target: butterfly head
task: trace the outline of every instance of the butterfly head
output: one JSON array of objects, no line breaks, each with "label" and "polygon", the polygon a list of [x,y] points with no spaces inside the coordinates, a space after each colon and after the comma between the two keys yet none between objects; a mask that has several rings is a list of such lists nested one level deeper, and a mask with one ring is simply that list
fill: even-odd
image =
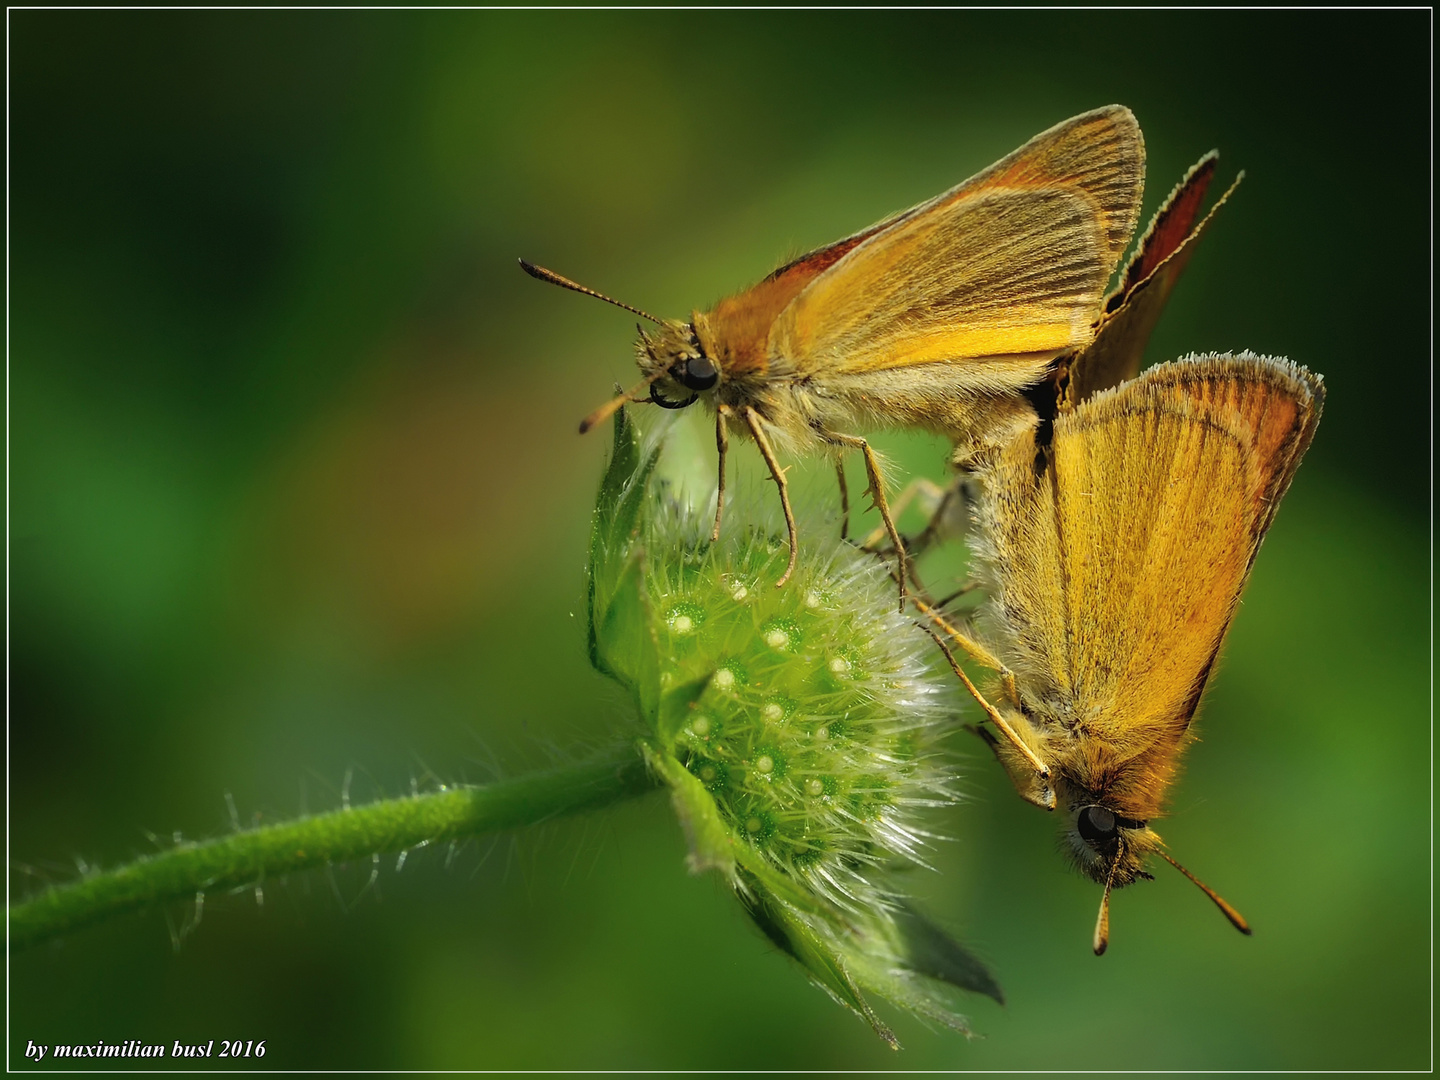
[{"label": "butterfly head", "polygon": [[1085,803],[1071,808],[1066,825],[1064,841],[1067,852],[1082,871],[1098,883],[1121,887],[1151,876],[1143,870],[1146,859],[1160,847],[1160,838],[1145,822],[1127,817],[1097,803]]},{"label": "butterfly head", "polygon": [[694,403],[702,394],[715,388],[721,381],[721,368],[703,349],[692,325],[674,320],[663,320],[652,331],[638,326],[640,336],[637,346],[637,358],[649,388],[649,401],[666,408],[679,409]]},{"label": "butterfly head", "polygon": [[[720,367],[705,353],[692,324],[655,317],[641,309],[616,300],[547,269],[520,259],[520,266],[529,275],[539,280],[590,296],[639,315],[656,325],[650,332],[639,326],[638,359],[645,380],[633,390],[621,393],[589,414],[579,425],[582,434],[611,415],[624,404],[648,401],[670,409],[684,408],[698,400],[701,394],[716,387],[721,381]],[[649,396],[636,396],[647,391]]]},{"label": "butterfly head", "polygon": [[1236,928],[1246,935],[1252,933],[1249,925],[1236,909],[1165,852],[1161,838],[1142,821],[1125,817],[1097,803],[1081,800],[1071,809],[1066,829],[1066,843],[1069,852],[1081,870],[1104,887],[1092,945],[1097,956],[1107,949],[1109,937],[1109,903],[1111,891],[1140,879],[1153,880],[1143,866],[1150,855],[1156,854],[1172,865],[1209,897]]}]

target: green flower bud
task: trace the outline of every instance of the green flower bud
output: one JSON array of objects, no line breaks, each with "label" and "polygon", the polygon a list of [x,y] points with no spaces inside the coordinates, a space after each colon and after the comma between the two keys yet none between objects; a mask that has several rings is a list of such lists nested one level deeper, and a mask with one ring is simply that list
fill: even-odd
[{"label": "green flower bud", "polygon": [[866,989],[962,1031],[969,1030],[951,1001],[953,986],[1001,997],[987,970],[894,892],[887,869],[895,860],[918,860],[927,833],[920,812],[956,801],[941,743],[956,721],[954,686],[928,635],[895,610],[895,585],[883,563],[817,527],[805,529],[796,571],[785,587],[775,588],[789,558],[785,538],[744,524],[712,544],[710,526],[653,489],[659,446],[643,449],[623,411],[616,416],[615,451],[598,499],[591,544],[590,643],[592,662],[633,692],[647,729],[644,751],[652,769],[668,786],[689,843],[691,868],[725,873],[755,922],[835,999],[865,1017],[885,1040],[896,1042],[861,993]]}]

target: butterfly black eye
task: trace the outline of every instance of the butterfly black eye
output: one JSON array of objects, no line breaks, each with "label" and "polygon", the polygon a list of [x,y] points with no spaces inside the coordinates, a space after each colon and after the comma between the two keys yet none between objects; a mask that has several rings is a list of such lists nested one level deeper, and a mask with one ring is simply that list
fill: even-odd
[{"label": "butterfly black eye", "polygon": [[1082,808],[1077,819],[1077,828],[1081,838],[1093,846],[1109,844],[1117,838],[1117,824],[1115,816],[1112,812],[1102,807],[1093,805]]},{"label": "butterfly black eye", "polygon": [[677,364],[670,372],[686,388],[696,392],[710,389],[718,382],[719,376],[718,369],[708,357],[702,355],[688,358],[683,364]]}]

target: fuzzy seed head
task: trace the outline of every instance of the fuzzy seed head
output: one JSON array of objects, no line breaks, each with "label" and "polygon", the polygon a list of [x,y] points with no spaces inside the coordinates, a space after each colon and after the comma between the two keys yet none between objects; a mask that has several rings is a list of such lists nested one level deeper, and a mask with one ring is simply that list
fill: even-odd
[{"label": "fuzzy seed head", "polygon": [[[937,653],[927,636],[894,609],[894,583],[881,562],[830,536],[818,525],[807,530],[795,578],[783,588],[774,588],[789,555],[784,540],[754,529],[714,544],[684,516],[661,508],[652,519],[646,549],[666,556],[648,561],[646,587],[655,611],[668,615],[656,624],[663,685],[678,686],[709,678],[669,750],[682,765],[710,788],[722,819],[770,865],[842,908],[883,902],[869,870],[893,856],[917,858],[926,835],[921,809],[954,801],[937,743],[951,730],[957,709],[951,681],[937,670]],[[754,583],[737,603],[737,581]]]},{"label": "fuzzy seed head", "polygon": [[719,542],[710,541],[711,514],[693,513],[656,472],[660,441],[638,439],[623,409],[615,417],[615,451],[598,495],[590,548],[589,645],[592,664],[630,690],[650,734],[639,743],[649,766],[666,785],[689,842],[691,867],[725,872],[749,914],[772,941],[791,954],[835,1000],[864,1018],[884,1040],[899,1045],[863,996],[868,990],[956,1030],[969,1031],[950,996],[956,988],[1002,997],[987,968],[897,893],[887,868],[897,855],[917,859],[929,835],[920,815],[928,808],[956,802],[949,785],[953,770],[940,751],[956,715],[955,687],[928,635],[896,611],[894,584],[882,562],[837,539],[833,523],[802,521],[796,571],[784,589],[776,587],[789,559],[783,534],[743,523],[768,520],[765,512],[738,500],[727,509],[727,527]]}]

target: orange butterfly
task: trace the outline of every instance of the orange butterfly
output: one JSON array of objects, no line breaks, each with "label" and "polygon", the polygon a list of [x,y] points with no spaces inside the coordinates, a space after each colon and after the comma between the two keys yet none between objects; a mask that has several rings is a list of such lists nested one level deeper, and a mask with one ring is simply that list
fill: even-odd
[{"label": "orange butterfly", "polygon": [[777,584],[783,586],[795,564],[796,528],[776,449],[832,453],[857,448],[864,456],[870,492],[897,553],[902,585],[906,578],[905,548],[894,526],[877,457],[857,429],[916,427],[944,434],[956,442],[956,463],[965,466],[981,451],[1033,426],[1035,413],[1023,392],[1046,378],[1057,358],[1092,343],[1107,283],[1136,226],[1144,179],[1144,144],[1133,114],[1122,106],[1111,106],[1074,117],[1040,134],[1001,161],[938,197],[780,267],[757,285],[683,321],[659,319],[522,260],[522,268],[537,278],[615,303],[657,324],[637,344],[642,383],[588,415],[580,427],[584,433],[629,400],[682,408],[702,400],[715,411],[719,469],[715,537],[723,514],[726,453],[731,422],[755,441],[777,485],[789,533],[791,562]]},{"label": "orange butterfly", "polygon": [[1250,931],[1240,914],[1167,855],[1150,822],[1160,815],[1195,713],[1261,543],[1318,424],[1325,392],[1321,378],[1286,361],[1243,354],[1192,358],[1159,366],[1056,415],[1051,428],[1016,435],[980,467],[979,552],[991,578],[990,645],[968,637],[922,601],[918,605],[977,661],[999,673],[999,706],[982,696],[940,642],[961,680],[983,707],[994,731],[980,730],[1022,797],[1040,807],[1064,810],[1065,848],[1080,868],[1105,887],[1093,945],[1098,955],[1107,947],[1110,891],[1144,878],[1146,857],[1158,853],[1197,883],[1242,932]]}]

